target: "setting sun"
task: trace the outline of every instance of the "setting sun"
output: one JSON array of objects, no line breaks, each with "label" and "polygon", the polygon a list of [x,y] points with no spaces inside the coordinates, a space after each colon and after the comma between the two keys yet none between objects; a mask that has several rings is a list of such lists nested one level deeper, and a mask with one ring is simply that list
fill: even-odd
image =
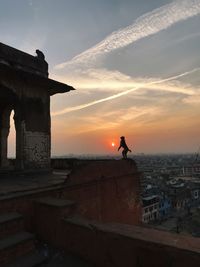
[{"label": "setting sun", "polygon": [[115,147],[115,143],[113,141],[111,145],[113,146],[111,147]]}]

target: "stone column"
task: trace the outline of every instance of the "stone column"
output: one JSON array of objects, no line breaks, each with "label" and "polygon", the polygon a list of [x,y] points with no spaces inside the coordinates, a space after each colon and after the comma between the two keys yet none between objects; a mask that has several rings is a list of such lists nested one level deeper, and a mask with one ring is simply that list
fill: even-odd
[{"label": "stone column", "polygon": [[29,97],[29,96],[22,98],[15,108],[15,114],[14,118],[16,131],[16,168],[19,170],[39,171],[43,170],[48,171],[50,170],[50,102],[49,95],[45,94],[44,96],[38,97]]}]

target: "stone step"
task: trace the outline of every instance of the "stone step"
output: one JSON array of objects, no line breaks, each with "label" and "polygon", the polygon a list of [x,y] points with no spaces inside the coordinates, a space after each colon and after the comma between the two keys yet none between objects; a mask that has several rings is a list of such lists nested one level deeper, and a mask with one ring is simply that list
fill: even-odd
[{"label": "stone step", "polygon": [[12,262],[15,262],[16,259],[31,252],[35,249],[34,240],[34,235],[27,232],[21,232],[7,237],[0,240],[0,266],[2,266]]},{"label": "stone step", "polygon": [[41,198],[36,201],[37,203],[41,203],[40,204],[49,206],[57,208],[61,208],[70,207],[75,205],[75,202],[71,200],[57,198],[49,197],[44,197],[46,198]]},{"label": "stone step", "polygon": [[71,200],[48,197],[45,197],[47,198],[41,198],[37,200],[36,201],[36,210],[43,214],[47,213],[45,216],[50,214],[51,218],[52,216],[52,211],[57,216],[67,217],[68,216],[74,214],[74,212],[76,208],[76,202],[75,202]]},{"label": "stone step", "polygon": [[36,266],[38,267],[44,264],[46,260],[46,257],[35,250],[35,251],[19,258],[14,261],[16,262],[7,265],[1,266],[4,267],[36,267]]},{"label": "stone step", "polygon": [[63,199],[57,198],[53,198],[47,197],[49,198],[42,198],[38,200],[36,200],[35,205],[35,229],[36,233],[40,238],[42,240],[52,245],[59,245],[60,240],[61,230],[62,218],[66,218],[71,217],[74,213],[76,209],[76,204],[74,201]]},{"label": "stone step", "polygon": [[11,212],[9,213],[8,213],[0,215],[0,239],[4,238],[5,237],[10,235],[15,234],[18,232],[22,232],[24,229],[24,223],[23,216],[20,214],[16,212]]}]

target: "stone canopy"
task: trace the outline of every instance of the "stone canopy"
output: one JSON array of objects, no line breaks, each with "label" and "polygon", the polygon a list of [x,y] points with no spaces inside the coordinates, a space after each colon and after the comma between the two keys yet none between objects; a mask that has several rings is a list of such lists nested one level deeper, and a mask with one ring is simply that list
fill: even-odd
[{"label": "stone canopy", "polygon": [[7,149],[7,145],[10,126],[10,115],[13,110],[14,112],[14,119],[16,134],[16,157],[15,168],[19,170],[34,170],[32,169],[46,170],[50,170],[51,133],[50,110],[50,96],[59,93],[65,93],[75,89],[73,87],[48,78],[48,65],[46,61],[38,56],[35,57],[4,44],[0,43],[0,169],[4,169],[8,168]]}]

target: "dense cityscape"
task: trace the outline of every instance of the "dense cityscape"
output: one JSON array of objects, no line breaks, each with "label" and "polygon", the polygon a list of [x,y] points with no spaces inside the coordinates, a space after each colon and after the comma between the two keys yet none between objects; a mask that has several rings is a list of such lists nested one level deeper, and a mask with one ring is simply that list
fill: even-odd
[{"label": "dense cityscape", "polygon": [[152,225],[163,230],[167,230],[172,231],[191,234],[194,236],[200,236],[199,228],[200,224],[200,168],[199,153],[194,154],[164,155],[146,155],[136,156],[135,159],[138,165],[139,169],[143,172],[143,176],[141,184],[142,188],[142,194],[143,212],[142,219],[144,223]]}]

